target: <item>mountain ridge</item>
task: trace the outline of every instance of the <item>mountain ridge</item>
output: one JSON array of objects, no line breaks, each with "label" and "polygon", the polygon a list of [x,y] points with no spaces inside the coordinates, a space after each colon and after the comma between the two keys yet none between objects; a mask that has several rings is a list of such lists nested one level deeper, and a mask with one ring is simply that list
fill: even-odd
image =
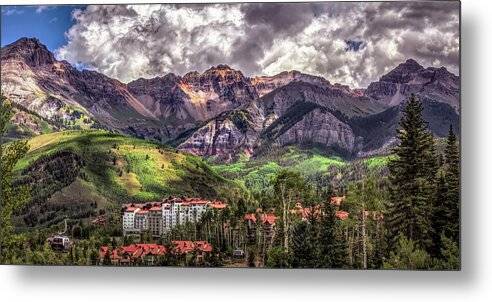
[{"label": "mountain ridge", "polygon": [[[2,92],[15,102],[49,120],[62,122],[62,129],[73,129],[102,128],[147,139],[174,143],[180,150],[224,161],[232,161],[242,154],[253,156],[268,149],[290,145],[319,145],[355,157],[379,150],[393,139],[381,126],[385,125],[383,112],[387,111],[392,114],[391,121],[399,114],[400,106],[411,93],[421,97],[426,108],[439,107],[446,112],[445,118],[434,114],[440,126],[432,130],[437,135],[441,135],[442,124],[449,123],[456,127],[459,120],[459,77],[449,72],[446,68],[424,67],[411,58],[403,62],[364,89],[355,89],[295,70],[285,71],[272,76],[255,76],[247,77],[240,71],[223,64],[211,67],[203,72],[191,71],[182,76],[171,73],[150,79],[140,78],[125,84],[95,71],[79,70],[65,61],[58,61],[50,51],[36,38],[23,38],[1,49],[1,60]],[[373,145],[374,139],[363,135],[368,131],[359,131],[361,122],[366,120],[377,126],[371,135],[381,135],[385,140]],[[446,106],[453,108],[455,113],[450,113]],[[372,122],[375,117],[383,120]],[[389,129],[396,127],[393,121]]]}]

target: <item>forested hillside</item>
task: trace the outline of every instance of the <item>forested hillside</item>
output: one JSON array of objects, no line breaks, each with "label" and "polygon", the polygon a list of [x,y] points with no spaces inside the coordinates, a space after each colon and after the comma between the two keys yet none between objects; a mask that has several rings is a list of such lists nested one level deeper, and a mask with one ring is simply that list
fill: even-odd
[{"label": "forested hillside", "polygon": [[17,163],[15,170],[18,176],[16,183],[31,186],[31,202],[22,209],[17,211],[19,217],[17,221],[19,226],[30,226],[49,225],[60,222],[64,217],[75,218],[88,217],[99,210],[111,205],[117,206],[123,203],[134,202],[151,201],[174,195],[202,196],[209,198],[226,197],[229,190],[234,190],[235,184],[228,181],[215,172],[201,159],[157,144],[101,130],[55,132],[38,136],[28,141],[29,150],[24,158]]}]

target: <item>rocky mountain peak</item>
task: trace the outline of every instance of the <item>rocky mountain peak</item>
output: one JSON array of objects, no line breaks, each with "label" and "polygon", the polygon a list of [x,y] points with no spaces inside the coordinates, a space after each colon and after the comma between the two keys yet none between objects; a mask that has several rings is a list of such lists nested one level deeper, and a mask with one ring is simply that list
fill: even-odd
[{"label": "rocky mountain peak", "polygon": [[415,94],[421,97],[448,104],[457,110],[459,106],[459,77],[451,73],[444,67],[437,68],[433,67],[424,68],[413,59],[408,59],[386,74],[381,77],[379,81],[371,83],[364,93],[369,97],[391,106],[398,105],[411,94]]},{"label": "rocky mountain peak", "polygon": [[405,62],[400,65],[403,65],[412,68],[412,67],[418,70],[423,68],[417,61],[411,58],[410,58],[405,61]]},{"label": "rocky mountain peak", "polygon": [[400,64],[395,68],[391,71],[385,75],[381,77],[380,81],[396,83],[407,83],[412,79],[412,75],[417,72],[424,70],[424,67],[414,60],[413,59],[409,59]]},{"label": "rocky mountain peak", "polygon": [[28,38],[24,37],[11,44],[8,45],[2,48],[1,54],[2,60],[20,60],[24,62],[31,67],[35,67],[49,64],[53,64],[56,60],[52,52],[49,51],[45,45],[40,42],[37,38]]},{"label": "rocky mountain peak", "polygon": [[234,70],[231,67],[226,64],[220,64],[216,66],[211,68],[211,69],[224,70]]},{"label": "rocky mountain peak", "polygon": [[278,74],[271,76],[256,76],[251,78],[251,82],[258,92],[259,96],[265,95],[280,87],[284,86],[292,82],[304,82],[320,86],[326,87],[330,85],[330,82],[324,78],[303,73],[299,71],[295,70],[289,71],[284,71]]},{"label": "rocky mountain peak", "polygon": [[227,65],[223,64],[219,64],[221,65],[214,66],[207,70],[201,75],[204,77],[211,77],[225,79],[240,80],[244,80],[245,77],[241,71],[233,69]]},{"label": "rocky mountain peak", "polygon": [[191,71],[187,73],[183,76],[184,79],[195,78],[200,76],[200,73],[196,71]]},{"label": "rocky mountain peak", "polygon": [[438,68],[430,67],[429,66],[428,70],[433,72],[434,74],[435,79],[439,80],[443,80],[452,79],[457,81],[459,77],[455,75],[448,71],[446,67],[443,66]]}]

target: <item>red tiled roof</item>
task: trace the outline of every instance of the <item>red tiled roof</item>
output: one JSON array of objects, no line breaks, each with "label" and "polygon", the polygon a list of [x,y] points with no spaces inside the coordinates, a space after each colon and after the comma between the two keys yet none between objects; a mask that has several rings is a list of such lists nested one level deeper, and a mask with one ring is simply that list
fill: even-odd
[{"label": "red tiled roof", "polygon": [[101,259],[105,256],[108,250],[108,246],[101,246],[99,250],[99,255]]},{"label": "red tiled roof", "polygon": [[141,211],[161,211],[162,207],[168,208],[172,203],[179,203],[183,205],[183,206],[208,205],[213,208],[222,209],[228,206],[227,204],[218,200],[212,201],[199,198],[174,197],[170,197],[160,202],[150,202],[143,204],[138,204],[132,203],[123,205],[122,209],[127,212],[133,212],[137,210],[137,209],[141,209]]},{"label": "red tiled roof", "polygon": [[[105,246],[102,246],[99,251],[99,255],[102,260],[106,255],[108,253],[109,247]],[[115,260],[122,258],[118,255],[117,249],[115,249],[110,252],[110,259]]]},{"label": "red tiled roof", "polygon": [[94,224],[101,225],[105,225],[107,220],[106,221],[106,217],[103,215],[99,215],[101,216],[97,216],[95,219],[91,220],[91,223]]},{"label": "red tiled roof", "polygon": [[194,245],[192,241],[172,241],[172,243],[174,246],[174,252],[178,254],[184,254],[190,252],[194,250]]},{"label": "red tiled roof", "polygon": [[162,245],[154,244],[136,244],[137,247],[141,249],[144,256],[148,254],[155,255],[163,255],[168,252],[167,251],[166,247]]},{"label": "red tiled roof", "polygon": [[204,252],[211,252],[212,250],[212,245],[206,241],[196,241],[195,244],[196,248]]},{"label": "red tiled roof", "polygon": [[262,223],[267,224],[274,225],[277,218],[274,213],[269,213],[267,214],[263,214],[261,215],[261,219]]},{"label": "red tiled roof", "polygon": [[160,206],[153,206],[148,210],[151,211],[161,211],[162,209],[163,208],[159,205]]},{"label": "red tiled roof", "polygon": [[191,252],[194,248],[193,243],[190,241],[172,241],[172,243],[174,246],[174,252],[178,254],[181,254]]},{"label": "red tiled roof", "polygon": [[209,243],[205,241],[195,241],[197,242],[180,240],[181,241],[175,240],[177,241],[172,241],[173,246],[174,246],[173,250],[175,254],[184,254],[197,250],[204,252],[211,252],[212,250],[212,245]]},{"label": "red tiled roof", "polygon": [[347,219],[349,217],[349,213],[345,211],[336,211],[335,215],[338,219],[343,220]]},{"label": "red tiled roof", "polygon": [[[156,244],[133,244],[126,246],[122,246],[112,250],[110,257],[112,260],[116,260],[124,258],[129,258],[132,260],[150,255],[157,256],[166,254],[167,250],[165,246],[160,245]],[[110,248],[107,246],[101,246],[99,251],[99,255],[102,260]]]},{"label": "red tiled roof", "polygon": [[216,209],[223,209],[227,207],[227,204],[224,203],[220,201],[214,201],[209,204],[209,207]]},{"label": "red tiled roof", "polygon": [[246,220],[250,220],[254,222],[255,224],[256,222],[256,217],[254,213],[247,213],[246,215],[245,213],[244,220],[248,221]]},{"label": "red tiled roof", "polygon": [[345,196],[335,196],[330,198],[330,204],[337,206],[340,206],[345,200]]}]

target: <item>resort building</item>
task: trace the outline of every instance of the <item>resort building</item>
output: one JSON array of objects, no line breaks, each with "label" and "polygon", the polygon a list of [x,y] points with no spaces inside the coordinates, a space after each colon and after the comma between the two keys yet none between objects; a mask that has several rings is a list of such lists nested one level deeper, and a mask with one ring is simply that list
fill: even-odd
[{"label": "resort building", "polygon": [[[303,207],[301,203],[298,201],[290,212],[290,213],[295,215],[302,219],[302,220],[306,221],[313,218],[318,219],[322,216],[322,208],[319,204],[314,206],[308,207]],[[331,197],[329,201],[331,205],[335,208],[335,217],[340,220],[344,220],[348,219],[350,214],[346,211],[340,210],[340,206],[345,202],[345,196],[335,197]],[[377,214],[371,212],[370,215],[376,216]],[[370,214],[366,213],[366,217]]]},{"label": "resort building", "polygon": [[122,213],[123,222],[122,226],[124,235],[135,233],[140,233],[144,231],[150,231],[151,235],[155,237],[159,237],[167,233],[176,226],[184,224],[188,222],[194,223],[199,222],[206,211],[210,209],[224,209],[228,204],[216,200],[212,201],[195,198],[175,197],[165,198],[162,202],[157,202],[141,204],[128,204],[123,206]]},{"label": "resort building", "polygon": [[99,260],[100,264],[113,265],[135,265],[139,264],[150,265],[156,264],[157,257],[165,255],[167,252],[167,248],[164,246],[156,244],[132,244],[128,246],[123,246],[113,249],[107,246],[100,247],[99,254]]},{"label": "resort building", "polygon": [[205,261],[205,257],[211,253],[213,249],[211,244],[206,241],[172,241],[172,246],[170,250],[171,253],[176,256],[185,256],[191,253],[195,254],[194,255],[194,260],[196,265],[200,265]]},{"label": "resort building", "polygon": [[[256,213],[249,213],[245,214],[244,219],[246,226],[246,236],[249,243],[253,243],[256,241],[256,237],[258,236],[263,239],[262,243],[267,246],[270,246],[275,236],[275,226],[277,218],[275,214],[271,213],[264,213],[258,212]],[[256,226],[258,220],[261,224],[260,234],[257,234],[257,230]]]},{"label": "resort building", "polygon": [[157,244],[147,244],[141,243],[118,247],[113,249],[108,246],[101,246],[99,250],[99,263],[106,265],[123,265],[127,266],[132,265],[156,265],[159,257],[167,255],[176,256],[185,256],[193,252],[195,264],[201,264],[205,260],[205,256],[212,252],[212,245],[205,241],[172,241],[171,246],[165,246]]}]

